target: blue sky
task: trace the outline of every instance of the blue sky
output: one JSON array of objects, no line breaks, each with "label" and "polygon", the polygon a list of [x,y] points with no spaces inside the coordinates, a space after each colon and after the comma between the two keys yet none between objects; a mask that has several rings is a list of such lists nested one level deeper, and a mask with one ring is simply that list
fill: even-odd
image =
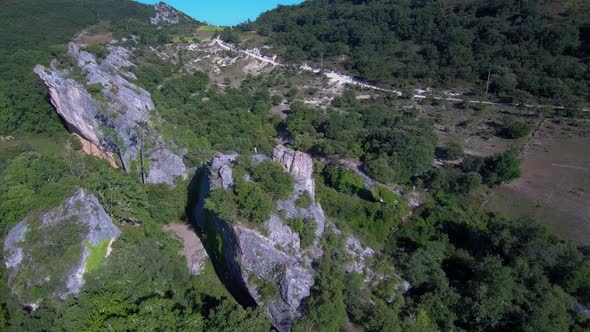
[{"label": "blue sky", "polygon": [[[254,20],[263,12],[274,8],[280,4],[285,5],[301,3],[303,0],[165,0],[164,2],[178,9],[200,21],[205,21],[211,24],[218,25],[234,25],[245,21],[248,19]],[[139,2],[150,4],[158,3],[161,0],[136,0]]]}]

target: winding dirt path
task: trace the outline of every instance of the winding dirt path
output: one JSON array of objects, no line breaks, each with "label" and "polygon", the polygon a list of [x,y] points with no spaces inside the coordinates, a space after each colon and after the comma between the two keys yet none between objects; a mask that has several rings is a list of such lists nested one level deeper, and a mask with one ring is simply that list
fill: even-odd
[{"label": "winding dirt path", "polygon": [[[402,91],[382,88],[362,81],[354,77],[333,71],[326,71],[311,67],[306,64],[299,67],[301,70],[317,73],[321,73],[328,78],[331,82],[343,85],[346,84],[358,86],[364,88],[382,92],[394,93],[399,96],[403,95]],[[497,106],[523,106],[527,108],[543,108],[564,109],[564,106],[553,105],[525,104],[496,102],[481,100],[472,100],[465,98],[458,98],[464,95],[447,92],[443,92],[446,96],[432,96],[436,100],[459,102],[464,102],[474,104]],[[219,35],[214,41],[218,46],[226,50],[241,53],[265,63],[271,64],[273,66],[287,66],[277,61],[277,55],[271,58],[263,55],[257,50],[250,50],[238,48],[221,40]],[[423,94],[429,91],[422,89],[415,89],[415,93],[412,97],[415,99],[425,99],[429,97]],[[584,109],[587,113],[590,109]]]}]

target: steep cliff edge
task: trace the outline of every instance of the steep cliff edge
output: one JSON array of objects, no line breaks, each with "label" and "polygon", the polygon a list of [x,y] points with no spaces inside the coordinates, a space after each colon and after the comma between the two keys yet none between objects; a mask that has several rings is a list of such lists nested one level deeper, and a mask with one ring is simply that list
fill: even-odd
[{"label": "steep cliff edge", "polygon": [[[333,223],[326,220],[322,207],[315,199],[315,180],[313,176],[314,163],[310,155],[279,145],[273,151],[272,156],[254,155],[250,162],[257,166],[271,161],[293,178],[293,185],[287,197],[275,201],[275,208],[263,222],[258,223],[242,218],[235,218],[235,209],[240,209],[228,199],[212,208],[208,199],[214,196],[232,197],[234,190],[239,194],[242,189],[240,183],[255,181],[253,174],[244,174],[243,162],[237,154],[216,154],[207,168],[198,175],[198,197],[194,212],[195,221],[200,229],[211,258],[217,266],[218,272],[232,293],[242,304],[264,306],[275,328],[280,331],[290,331],[294,322],[306,312],[305,300],[311,295],[315,275],[314,262],[323,255],[321,239],[326,228],[342,237],[344,241],[338,251],[346,263],[346,272],[360,274],[364,279],[367,287],[371,287],[385,280],[401,280],[394,274],[381,274],[374,272],[369,262],[375,254],[374,250],[364,246],[354,236],[343,234]],[[226,211],[220,211],[217,206],[226,206]],[[403,282],[398,287],[408,288]]]},{"label": "steep cliff edge", "polygon": [[34,309],[43,298],[54,296],[64,298],[69,294],[77,294],[84,282],[83,276],[86,271],[93,269],[108,252],[113,240],[121,233],[99,203],[95,196],[82,189],[78,189],[74,194],[57,207],[43,213],[28,216],[10,230],[4,241],[5,265],[9,272],[9,287],[14,294]]},{"label": "steep cliff edge", "polygon": [[[213,158],[207,171],[202,173],[200,193],[195,215],[197,224],[203,232],[209,247],[222,248],[214,258],[222,261],[233,284],[241,286],[241,292],[249,297],[258,305],[265,306],[274,326],[281,331],[289,331],[294,320],[300,317],[304,309],[302,303],[310,294],[310,290],[314,283],[313,269],[311,267],[312,260],[322,254],[318,240],[323,232],[325,220],[321,207],[315,200],[313,173],[313,163],[309,155],[279,146],[274,150],[272,160],[280,164],[294,179],[294,186],[288,198],[277,201],[278,212],[273,212],[265,222],[255,226],[248,224],[228,222],[205,208],[205,199],[211,191],[217,188],[232,188],[234,184],[232,170],[238,156],[218,154]],[[302,248],[300,235],[289,227],[287,221],[295,218],[303,218],[314,223],[313,243],[307,248]],[[296,207],[295,201],[305,192],[312,198],[308,207]],[[268,157],[255,156],[252,161],[257,162],[269,159]]]},{"label": "steep cliff edge", "polygon": [[[153,131],[154,104],[149,93],[131,82],[136,76],[128,70],[135,65],[129,60],[131,49],[109,43],[106,48],[108,54],[99,56],[92,53],[81,44],[68,43],[68,55],[74,59],[74,68],[59,69],[57,62],[53,60],[49,69],[37,64],[33,71],[42,79],[48,88],[51,102],[57,112],[67,125],[69,131],[78,135],[93,146],[98,148],[110,163],[118,162],[127,172],[143,172],[144,180],[149,183],[162,183],[173,184],[175,177],[186,178],[187,172],[181,157],[170,151],[157,132]],[[146,164],[149,159],[149,168],[142,171],[142,164]],[[71,77],[82,77],[84,81],[79,78],[75,80]],[[82,75],[72,75],[78,71]]]}]

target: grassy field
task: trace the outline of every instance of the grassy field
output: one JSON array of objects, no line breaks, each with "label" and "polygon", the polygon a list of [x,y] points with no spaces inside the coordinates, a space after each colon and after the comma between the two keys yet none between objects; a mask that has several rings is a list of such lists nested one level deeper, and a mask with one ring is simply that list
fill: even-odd
[{"label": "grassy field", "polygon": [[195,33],[193,35],[181,36],[174,37],[173,42],[177,43],[180,42],[195,42],[206,41],[210,40],[225,28],[216,26],[208,25],[204,25],[197,28]]},{"label": "grassy field", "polygon": [[431,105],[422,106],[426,111],[427,116],[432,119],[435,124],[436,132],[438,138],[439,146],[444,146],[451,141],[458,141],[463,143],[466,154],[481,156],[487,156],[506,151],[514,147],[518,147],[521,142],[513,139],[506,139],[498,136],[497,131],[503,124],[511,120],[515,120],[528,122],[533,128],[542,120],[536,116],[511,107],[486,106],[483,108],[476,108],[472,107],[463,109],[449,102],[446,102],[441,105],[429,106]]},{"label": "grassy field", "polygon": [[499,187],[491,193],[484,205],[486,209],[512,217],[520,217],[529,216],[548,227],[563,238],[573,240],[583,246],[590,246],[590,186],[590,155],[587,150],[590,143],[590,123],[582,121],[573,122],[569,120],[558,123],[550,120],[546,120],[524,148],[522,155],[523,160],[522,167],[523,172],[522,177],[510,183]]},{"label": "grassy field", "polygon": [[64,145],[66,144],[68,137],[66,134],[55,137],[42,134],[15,134],[10,136],[4,136],[0,141],[0,161],[10,159],[10,157],[25,151],[33,151],[41,153],[60,154],[65,153]]},{"label": "grassy field", "polygon": [[105,256],[106,256],[107,250],[110,240],[111,239],[103,239],[97,246],[93,246],[89,243],[85,243],[90,252],[85,265],[85,270],[89,272],[97,269]]},{"label": "grassy field", "polygon": [[211,40],[211,37],[199,36],[178,36],[173,38],[173,42],[177,43],[182,42],[195,42],[206,41]]},{"label": "grassy field", "polygon": [[198,28],[197,31],[204,32],[219,32],[224,30],[226,28],[217,26],[209,25],[203,25]]}]

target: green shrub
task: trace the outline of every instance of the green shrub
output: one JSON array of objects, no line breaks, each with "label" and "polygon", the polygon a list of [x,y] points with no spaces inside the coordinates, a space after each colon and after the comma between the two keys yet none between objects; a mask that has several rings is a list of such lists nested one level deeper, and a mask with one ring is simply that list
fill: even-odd
[{"label": "green shrub", "polygon": [[521,163],[516,152],[509,151],[507,152],[492,156],[485,159],[485,164],[482,170],[482,177],[486,183],[495,184],[506,183],[519,177],[521,173],[520,165]]},{"label": "green shrub", "polygon": [[315,234],[317,226],[314,220],[308,219],[297,218],[293,218],[288,221],[288,226],[295,232],[299,234],[300,240],[300,245],[302,249],[309,247],[313,242],[315,238]]},{"label": "green shrub", "polygon": [[236,195],[238,210],[238,214],[250,221],[258,224],[268,220],[270,213],[274,210],[275,205],[271,197],[265,193],[261,186],[255,183],[245,181],[236,183]]},{"label": "green shrub", "polygon": [[451,141],[444,150],[444,156],[446,160],[456,160],[462,158],[464,154],[464,150],[463,146],[460,142],[456,141]]},{"label": "green shrub", "polygon": [[99,82],[88,85],[87,90],[90,95],[96,100],[99,101],[103,101],[104,97],[102,93],[103,85]]},{"label": "green shrub", "polygon": [[103,45],[97,44],[92,44],[83,48],[82,50],[91,53],[99,60],[105,59],[109,53],[108,49]]},{"label": "green shrub", "polygon": [[185,214],[185,209],[187,205],[186,182],[182,182],[173,187],[166,184],[152,184],[146,185],[146,187],[148,202],[147,206],[152,220],[158,223],[165,224],[182,218]]},{"label": "green shrub", "polygon": [[348,195],[326,186],[321,181],[317,181],[316,186],[316,198],[321,204],[327,216],[342,228],[351,230],[373,248],[378,249],[382,247],[386,238],[391,234],[391,230],[399,225],[401,219],[408,213],[409,209],[406,204],[384,204],[377,202],[367,201],[355,196]]},{"label": "green shrub", "polygon": [[287,173],[282,165],[272,161],[264,161],[251,167],[252,180],[260,184],[264,192],[268,193],[275,199],[283,199],[288,197],[292,193],[294,181],[290,174]]},{"label": "green shrub", "polygon": [[370,192],[372,197],[375,202],[382,202],[386,204],[396,204],[400,203],[401,199],[397,194],[390,190],[382,186],[378,186],[373,188],[372,188]]},{"label": "green shrub", "polygon": [[323,174],[325,179],[325,183],[331,187],[343,193],[349,194],[354,194],[363,188],[364,183],[362,178],[361,178],[352,171],[340,166],[328,165],[324,170]]},{"label": "green shrub", "polygon": [[277,95],[273,95],[271,98],[271,101],[272,105],[280,105],[282,102],[282,97],[281,97]]},{"label": "green shrub", "polygon": [[299,208],[306,208],[310,207],[312,203],[312,199],[310,195],[307,191],[304,191],[295,202],[295,206]]},{"label": "green shrub", "polygon": [[530,133],[532,128],[528,123],[520,121],[511,121],[506,125],[500,129],[499,134],[502,137],[510,139],[516,139],[521,138],[526,136]]},{"label": "green shrub", "polygon": [[232,223],[236,221],[236,211],[238,207],[235,196],[231,190],[227,189],[220,188],[216,188],[211,191],[209,195],[205,201],[205,208],[210,211],[216,213],[219,218],[228,222]]}]

